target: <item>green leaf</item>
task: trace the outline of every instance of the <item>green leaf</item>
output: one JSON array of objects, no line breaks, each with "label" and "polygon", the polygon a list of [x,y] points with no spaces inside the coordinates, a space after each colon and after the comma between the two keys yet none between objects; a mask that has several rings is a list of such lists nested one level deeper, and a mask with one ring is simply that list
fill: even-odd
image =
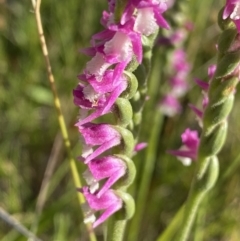
[{"label": "green leaf", "polygon": [[40,104],[51,105],[53,104],[53,97],[51,92],[50,89],[45,88],[45,87],[35,85],[27,88],[27,90],[26,94],[34,101]]}]

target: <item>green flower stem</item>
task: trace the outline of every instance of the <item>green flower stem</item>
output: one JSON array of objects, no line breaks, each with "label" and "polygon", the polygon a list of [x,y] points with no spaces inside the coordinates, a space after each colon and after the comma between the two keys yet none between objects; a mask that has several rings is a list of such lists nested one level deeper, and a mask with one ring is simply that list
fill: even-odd
[{"label": "green flower stem", "polygon": [[182,221],[183,216],[184,212],[184,206],[182,206],[175,215],[171,222],[164,231],[156,240],[157,241],[166,241],[173,240],[173,238],[175,235]]},{"label": "green flower stem", "polygon": [[144,170],[142,174],[141,179],[140,186],[138,190],[137,195],[136,213],[132,222],[130,226],[130,229],[129,236],[128,240],[134,241],[138,240],[138,236],[140,227],[140,225],[148,196],[148,189],[151,179],[152,174],[155,164],[156,156],[156,152],[158,143],[158,139],[159,135],[162,125],[163,118],[162,113],[158,110],[155,114],[153,126],[151,130],[150,138],[149,141],[147,149],[146,157],[144,161],[143,170]]},{"label": "green flower stem", "polygon": [[[70,163],[70,167],[75,186],[79,188],[81,188],[82,187],[80,178],[79,177],[76,164],[72,154],[71,146],[66,126],[64,118],[62,113],[61,106],[57,91],[55,84],[54,76],[53,75],[49,57],[45,38],[43,30],[41,18],[40,11],[41,0],[37,0],[37,3],[33,0],[32,0],[32,4],[35,12],[35,17],[36,19],[38,32],[42,50],[43,54],[46,64],[48,76],[48,78],[52,92],[54,97],[54,102],[55,108],[57,112],[59,125],[67,152]],[[92,241],[96,241],[96,238],[91,225],[90,224],[86,224],[86,226],[90,240]],[[85,203],[85,201],[84,197],[80,192],[76,192],[78,199],[79,203],[81,204]]]},{"label": "green flower stem", "polygon": [[198,165],[200,166],[199,171],[195,176],[195,178],[192,184],[191,190],[187,201],[184,210],[183,224],[181,228],[180,234],[176,237],[175,241],[184,241],[188,239],[189,234],[197,213],[199,205],[207,193],[214,185],[217,179],[219,167],[218,166],[218,160],[216,156],[213,157],[207,158],[202,161],[203,162]]},{"label": "green flower stem", "polygon": [[203,232],[205,220],[207,211],[205,207],[206,207],[209,201],[209,195],[204,198],[202,203],[199,208],[196,218],[196,220],[194,224],[193,231],[193,241],[203,241],[204,239],[204,232]]},{"label": "green flower stem", "polygon": [[126,225],[128,219],[132,218],[133,215],[135,211],[135,203],[133,199],[129,194],[124,191],[126,191],[126,187],[122,187],[117,190],[116,191],[116,195],[117,195],[122,199],[123,203],[123,207],[113,216],[109,219],[108,224],[107,236],[105,240],[108,241],[122,241],[124,236],[124,233]]},{"label": "green flower stem", "polygon": [[237,32],[233,23],[229,19],[225,20],[222,19],[222,9],[219,14],[219,25],[223,31],[219,38],[218,45],[218,59],[217,68],[213,79],[210,84],[208,92],[209,104],[204,112],[203,121],[203,127],[198,154],[196,172],[186,204],[181,230],[175,241],[186,241],[188,237],[197,213],[198,208],[201,202],[209,190],[213,187],[218,175],[218,166],[217,155],[224,144],[227,131],[227,119],[232,109],[234,101],[234,94],[236,86],[239,81],[238,74],[239,76],[240,52],[240,36]]},{"label": "green flower stem", "polygon": [[112,217],[108,226],[107,240],[105,241],[122,241],[124,236],[124,233],[127,221],[125,220],[116,220],[114,219],[116,218]]}]

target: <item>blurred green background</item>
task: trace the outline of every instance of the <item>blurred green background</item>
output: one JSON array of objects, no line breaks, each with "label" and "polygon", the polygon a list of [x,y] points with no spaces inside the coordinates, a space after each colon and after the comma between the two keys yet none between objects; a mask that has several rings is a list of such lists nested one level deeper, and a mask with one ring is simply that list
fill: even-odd
[{"label": "blurred green background", "polygon": [[[76,191],[70,173],[69,165],[59,129],[56,112],[53,105],[53,98],[49,87],[44,60],[41,51],[31,1],[0,0],[0,163],[0,206],[43,240],[64,241],[89,240],[82,221],[82,214],[76,198]],[[201,105],[201,91],[194,83],[193,78],[198,77],[207,80],[207,68],[210,63],[214,63],[215,47],[219,30],[217,24],[217,15],[224,1],[214,0],[205,0],[185,1],[177,0],[185,18],[194,23],[194,29],[190,33],[185,45],[192,70],[189,80],[191,88],[188,94],[182,99],[183,113],[172,118],[163,117],[159,135],[151,180],[147,195],[147,201],[137,227],[138,241],[154,241],[166,227],[186,198],[194,171],[194,164],[187,168],[173,157],[167,154],[165,150],[178,148],[181,144],[180,135],[187,127],[199,129],[193,113],[188,108],[188,102]],[[91,35],[102,29],[99,20],[103,10],[107,8],[107,1],[95,0],[50,0],[42,0],[41,13],[49,53],[58,91],[71,140],[75,158],[81,153],[78,131],[74,126],[79,111],[72,102],[72,90],[78,83],[77,76],[83,69],[89,58],[79,53],[79,49],[89,46]],[[240,158],[239,154],[240,132],[238,104],[240,103],[237,91],[235,106],[229,118],[229,132],[226,144],[220,154],[220,175],[217,185],[204,202],[204,207],[200,211],[190,241],[240,241]],[[164,90],[160,89],[167,75],[165,71],[170,63],[166,62],[167,49],[156,47],[154,52],[153,75],[151,76],[149,92],[151,99],[146,105],[144,112],[145,117],[141,134],[141,141],[148,141],[152,121],[161,94]],[[3,220],[0,220],[0,241],[22,241],[27,239]],[[134,196],[136,196],[142,174],[146,150],[134,157],[138,170],[136,181],[130,190]],[[171,23],[177,9],[172,8],[166,15],[167,20]],[[44,177],[48,176],[48,190],[45,194],[42,188]],[[125,239],[131,241],[132,226],[131,221]],[[96,229],[98,240],[102,240],[103,226]],[[79,162],[79,176],[86,168]]]}]

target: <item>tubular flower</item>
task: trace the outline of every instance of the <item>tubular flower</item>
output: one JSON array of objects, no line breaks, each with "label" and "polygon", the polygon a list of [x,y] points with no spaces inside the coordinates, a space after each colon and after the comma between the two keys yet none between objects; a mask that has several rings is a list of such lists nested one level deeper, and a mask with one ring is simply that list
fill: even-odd
[{"label": "tubular flower", "polygon": [[79,119],[78,125],[82,125],[91,121],[101,116],[110,112],[116,100],[127,87],[128,86],[127,81],[125,76],[123,75],[114,81],[112,81],[113,75],[113,71],[107,70],[104,74],[102,82],[97,81],[95,77],[88,80],[88,84],[84,86],[81,84],[73,91],[74,99],[74,103],[83,109],[88,110],[94,110],[90,115],[84,118]]},{"label": "tubular flower", "polygon": [[197,156],[197,153],[200,139],[199,141],[199,139],[198,132],[194,130],[190,130],[188,127],[181,136],[182,141],[183,145],[177,150],[169,150],[168,152],[173,155],[177,157],[183,164],[187,166],[191,164],[192,160],[195,160]]},{"label": "tubular flower", "polygon": [[[100,32],[93,35],[91,39],[91,46],[80,51],[91,58],[87,63],[82,73],[78,75],[79,84],[73,91],[74,104],[80,108],[80,113],[79,118],[76,124],[81,135],[80,140],[82,144],[82,153],[79,159],[88,167],[83,175],[88,186],[84,187],[80,190],[85,197],[88,204],[84,205],[85,215],[85,222],[92,222],[94,228],[103,223],[109,216],[122,209],[126,218],[131,218],[134,208],[134,203],[131,197],[125,192],[111,189],[114,188],[128,187],[134,179],[136,170],[130,157],[138,151],[146,146],[146,144],[137,145],[134,151],[135,142],[132,133],[126,128],[132,121],[133,112],[131,104],[129,100],[134,97],[137,91],[138,85],[137,79],[132,73],[142,61],[143,55],[142,39],[156,33],[159,27],[169,28],[169,26],[162,15],[168,8],[166,1],[160,0],[128,0],[124,9],[118,7],[115,0],[108,0],[108,8],[109,12],[105,11],[102,13],[101,23],[105,29]],[[100,123],[98,118],[110,113],[114,114],[115,119],[115,123]],[[97,211],[104,211],[97,220],[93,214]],[[99,123],[93,123],[96,119]]]},{"label": "tubular flower", "polygon": [[[116,212],[120,209],[121,209],[123,203],[122,202],[121,198],[116,195],[113,190],[109,190],[105,191],[101,197],[97,197],[96,195],[90,193],[88,187],[84,187],[78,191],[82,192],[86,199],[88,204],[84,206],[85,216],[84,222],[87,223],[90,221],[93,222],[93,228],[97,227],[99,225],[105,221],[110,216]],[[97,220],[95,219],[94,212],[103,210],[105,210],[103,212]]]},{"label": "tubular flower", "polygon": [[99,197],[105,192],[120,178],[126,173],[127,166],[126,165],[122,159],[112,156],[107,156],[100,158],[91,160],[88,164],[88,168],[84,174],[84,176],[89,186],[90,184],[90,192],[93,193],[98,189],[98,182],[103,179],[108,179],[97,194],[97,197]]},{"label": "tubular flower", "polygon": [[[112,147],[120,144],[121,142],[121,136],[118,131],[117,132],[114,128],[107,124],[97,124],[89,123],[82,126],[79,126],[79,131],[84,139],[84,141],[83,146],[84,144],[87,151],[83,151],[82,157],[86,158],[85,159],[85,163],[87,163],[101,154]],[[89,151],[93,146],[100,146],[94,151]]]}]

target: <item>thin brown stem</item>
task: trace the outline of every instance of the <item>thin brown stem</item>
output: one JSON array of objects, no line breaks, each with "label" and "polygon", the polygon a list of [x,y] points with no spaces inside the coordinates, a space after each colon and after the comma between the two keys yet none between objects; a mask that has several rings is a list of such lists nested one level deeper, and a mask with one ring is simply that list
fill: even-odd
[{"label": "thin brown stem", "polygon": [[[49,83],[54,97],[54,102],[55,108],[57,112],[59,125],[61,130],[62,135],[64,142],[65,147],[67,151],[68,157],[69,158],[71,171],[75,185],[76,187],[80,188],[82,185],[78,174],[77,167],[72,155],[71,146],[64,118],[62,113],[60,101],[58,96],[56,87],[54,77],[51,66],[47,47],[45,38],[42,25],[41,16],[40,12],[41,0],[32,0],[32,3],[34,10],[40,42],[47,70]],[[96,238],[91,225],[86,223],[86,227],[88,231],[89,237],[91,241],[96,241]],[[80,204],[86,203],[84,197],[81,193],[77,192],[76,192]]]},{"label": "thin brown stem", "polygon": [[13,227],[13,228],[26,237],[34,241],[43,241],[34,235],[36,234],[33,233],[24,226],[17,220],[12,216],[6,212],[3,208],[0,207],[0,218]]},{"label": "thin brown stem", "polygon": [[36,216],[35,220],[32,225],[32,232],[36,232],[39,221],[39,219],[46,201],[49,188],[50,182],[51,179],[57,163],[62,152],[63,143],[62,138],[60,133],[58,133],[55,138],[51,153],[49,159],[48,159],[46,168],[41,186],[37,199],[35,213],[36,211]]}]

